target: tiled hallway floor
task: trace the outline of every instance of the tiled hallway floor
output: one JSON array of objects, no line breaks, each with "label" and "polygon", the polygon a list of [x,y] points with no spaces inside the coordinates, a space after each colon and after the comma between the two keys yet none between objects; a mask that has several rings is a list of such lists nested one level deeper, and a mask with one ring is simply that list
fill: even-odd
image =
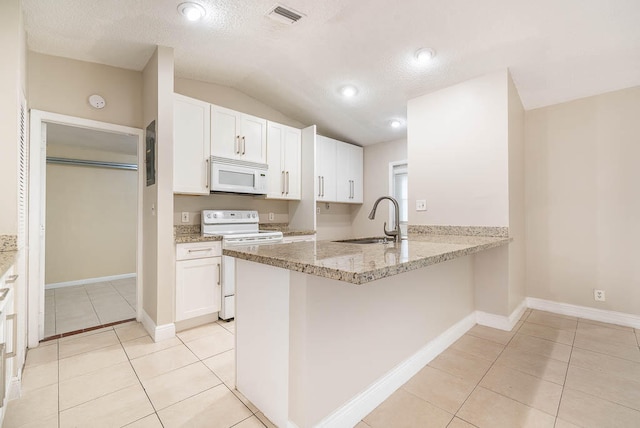
[{"label": "tiled hallway floor", "polygon": [[[476,326],[434,360],[358,424],[357,428],[446,427],[455,428],[474,427],[508,428],[529,427],[640,427],[640,332],[634,329],[535,311],[527,311],[512,333]],[[243,428],[272,426],[257,409],[234,389],[234,324],[223,321],[179,333],[178,337],[154,344],[139,323],[129,323],[44,343],[28,352],[23,378],[23,397],[8,404],[5,427],[181,427],[234,427]]]},{"label": "tiled hallway floor", "polygon": [[136,317],[136,277],[118,280],[59,288],[45,290],[45,338],[60,334],[129,319]]}]

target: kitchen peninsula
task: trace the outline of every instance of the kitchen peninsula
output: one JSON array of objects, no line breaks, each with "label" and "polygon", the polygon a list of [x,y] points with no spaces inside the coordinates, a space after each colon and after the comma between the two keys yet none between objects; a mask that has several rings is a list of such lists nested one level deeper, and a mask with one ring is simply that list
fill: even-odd
[{"label": "kitchen peninsula", "polygon": [[442,350],[434,342],[449,344],[474,324],[475,298],[474,254],[502,247],[510,241],[505,232],[502,236],[478,236],[410,234],[409,239],[396,243],[359,244],[323,241],[225,249],[223,254],[237,258],[236,323],[236,387],[279,427],[352,426]]}]

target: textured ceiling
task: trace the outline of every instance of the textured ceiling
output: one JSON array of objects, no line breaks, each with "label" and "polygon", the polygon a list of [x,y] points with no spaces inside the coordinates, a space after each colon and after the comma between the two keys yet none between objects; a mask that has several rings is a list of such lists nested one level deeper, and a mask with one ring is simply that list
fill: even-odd
[{"label": "textured ceiling", "polygon": [[[175,48],[175,76],[206,81],[233,87],[273,107],[300,123],[317,124],[321,133],[362,145],[371,144],[406,137],[406,128],[392,129],[387,125],[392,118],[405,118],[408,99],[490,72],[509,67],[526,110],[640,84],[640,0],[394,0],[283,0],[284,4],[307,15],[298,24],[285,25],[264,16],[276,4],[275,0],[196,0],[207,8],[207,18],[195,24],[187,22],[175,11],[181,0],[23,0],[29,50],[141,71],[157,44]],[[419,47],[433,47],[438,54],[429,66],[417,67],[411,57]],[[339,96],[338,88],[348,82],[359,87],[359,96],[346,101]]]}]

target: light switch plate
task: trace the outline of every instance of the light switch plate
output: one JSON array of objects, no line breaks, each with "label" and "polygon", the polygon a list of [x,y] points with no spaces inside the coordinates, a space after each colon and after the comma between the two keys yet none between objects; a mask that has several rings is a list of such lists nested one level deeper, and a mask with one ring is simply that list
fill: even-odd
[{"label": "light switch plate", "polygon": [[182,223],[188,223],[189,221],[189,212],[182,212],[181,215],[181,219]]},{"label": "light switch plate", "polygon": [[426,200],[416,200],[416,211],[425,211],[427,210],[426,205]]}]

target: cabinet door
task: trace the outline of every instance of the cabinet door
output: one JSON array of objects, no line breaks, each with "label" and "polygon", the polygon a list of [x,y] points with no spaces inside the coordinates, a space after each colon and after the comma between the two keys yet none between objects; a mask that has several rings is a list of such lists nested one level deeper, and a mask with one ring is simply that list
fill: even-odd
[{"label": "cabinet door", "polygon": [[346,143],[338,142],[336,150],[337,155],[337,176],[336,181],[337,201],[349,203],[363,203],[363,150],[361,147]]},{"label": "cabinet door", "polygon": [[241,149],[240,120],[241,114],[233,110],[211,104],[211,151],[212,155],[220,157],[236,159],[240,158]]},{"label": "cabinet door", "polygon": [[336,161],[337,165],[336,178],[336,200],[339,202],[351,202],[352,187],[351,182],[352,173],[351,168],[352,164],[351,159],[351,152],[350,145],[339,141],[336,145]]},{"label": "cabinet door", "polygon": [[283,153],[285,176],[285,198],[292,200],[301,200],[301,130],[286,126],[284,128]]},{"label": "cabinet door", "polygon": [[352,172],[352,184],[351,203],[363,203],[363,148],[351,144],[350,169]]},{"label": "cabinet door", "polygon": [[180,261],[176,262],[176,321],[184,320],[203,315],[214,313],[220,311],[221,293],[221,257],[206,258]]},{"label": "cabinet door", "polygon": [[268,167],[267,178],[267,197],[280,199],[284,197],[285,193],[285,167],[283,161],[283,151],[284,129],[283,125],[276,123],[269,122],[267,136],[267,161]]},{"label": "cabinet door", "polygon": [[209,184],[210,129],[210,104],[183,96],[174,94],[174,160],[173,189],[175,193],[194,194],[204,195],[210,193]]},{"label": "cabinet door", "polygon": [[258,117],[242,114],[241,116],[240,153],[241,159],[248,161],[260,163],[266,163],[267,159],[266,148],[267,121]]},{"label": "cabinet door", "polygon": [[336,201],[336,140],[318,135],[316,139],[316,168],[315,193],[318,201]]}]

